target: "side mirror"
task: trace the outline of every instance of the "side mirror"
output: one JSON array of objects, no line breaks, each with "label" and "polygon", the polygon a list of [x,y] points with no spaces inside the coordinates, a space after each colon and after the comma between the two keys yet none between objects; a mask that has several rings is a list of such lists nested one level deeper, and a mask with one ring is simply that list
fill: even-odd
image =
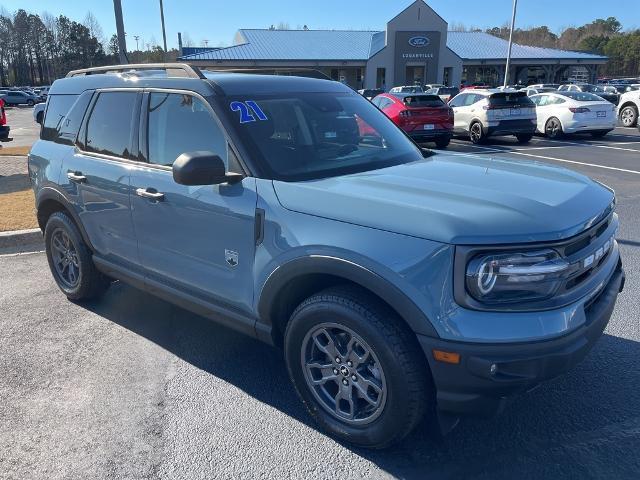
[{"label": "side mirror", "polygon": [[173,164],[172,168],[174,181],[179,184],[192,186],[201,185],[212,185],[226,183],[236,183],[242,179],[242,175],[234,173],[226,173],[225,166],[223,160],[217,155],[209,151],[197,151],[193,152],[187,152],[180,155]]}]

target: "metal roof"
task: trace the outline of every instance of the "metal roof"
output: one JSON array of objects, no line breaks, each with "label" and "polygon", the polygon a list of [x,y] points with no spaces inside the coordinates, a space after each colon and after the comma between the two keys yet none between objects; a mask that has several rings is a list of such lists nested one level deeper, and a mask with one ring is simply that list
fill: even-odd
[{"label": "metal roof", "polygon": [[[464,60],[475,60],[506,59],[508,47],[508,41],[484,32],[458,32],[452,31],[448,33],[447,46],[457,55]],[[606,60],[607,57],[580,52],[521,45],[514,43],[512,50],[512,59],[542,59],[546,60],[563,59]]]},{"label": "metal roof", "polygon": [[[289,30],[243,29],[237,33],[246,43],[183,56],[178,59],[185,61],[214,60],[248,61],[255,60],[307,60],[366,61],[385,46],[385,31],[306,30]],[[447,47],[464,60],[489,60],[506,58],[508,42],[502,39],[483,32],[462,32],[450,31],[447,35]],[[536,59],[551,60],[555,59],[606,60],[607,57],[586,53],[513,44],[512,59]]]}]

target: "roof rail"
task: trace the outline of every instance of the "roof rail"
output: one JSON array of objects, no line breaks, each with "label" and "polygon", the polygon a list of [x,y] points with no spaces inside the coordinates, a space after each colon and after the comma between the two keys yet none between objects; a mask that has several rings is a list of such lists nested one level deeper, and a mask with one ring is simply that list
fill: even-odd
[{"label": "roof rail", "polygon": [[111,73],[125,73],[148,70],[164,70],[168,76],[175,77],[181,77],[205,79],[199,68],[183,63],[150,63],[146,64],[129,64],[94,67],[84,69],[72,70],[65,77],[71,77],[87,75]]},{"label": "roof rail", "polygon": [[331,80],[331,78],[322,72],[314,68],[292,67],[251,67],[223,68],[217,69],[205,66],[204,71],[214,73],[237,73],[254,74],[292,76],[296,76],[320,79],[324,79]]}]

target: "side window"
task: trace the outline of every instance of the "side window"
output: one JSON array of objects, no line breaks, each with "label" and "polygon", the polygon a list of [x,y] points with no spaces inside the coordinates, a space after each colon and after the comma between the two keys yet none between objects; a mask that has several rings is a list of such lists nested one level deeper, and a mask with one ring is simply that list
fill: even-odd
[{"label": "side window", "polygon": [[553,104],[560,104],[565,103],[566,100],[562,98],[558,97],[555,97],[553,100]]},{"label": "side window", "polygon": [[64,119],[71,107],[77,99],[77,95],[49,95],[43,125],[41,132],[40,139],[47,140],[56,141],[62,127]]},{"label": "side window", "polygon": [[474,94],[468,94],[464,101],[463,107],[464,106],[468,106],[472,105],[481,99],[482,97],[478,95]]},{"label": "side window", "polygon": [[468,94],[461,94],[452,99],[449,104],[452,107],[457,107],[463,105]]},{"label": "side window", "polygon": [[133,120],[133,113],[135,109],[138,93],[118,91],[116,92],[103,92],[99,94],[87,122],[85,147],[86,151],[127,158],[130,156],[130,150]]},{"label": "side window", "polygon": [[380,108],[380,107],[383,97],[378,96],[373,99],[372,102],[376,107]]},{"label": "side window", "polygon": [[223,131],[205,104],[200,99],[188,94],[152,92],[149,96],[148,115],[148,161],[154,164],[171,166],[178,156],[185,152],[200,151],[210,151],[220,156],[228,166],[227,142]]}]

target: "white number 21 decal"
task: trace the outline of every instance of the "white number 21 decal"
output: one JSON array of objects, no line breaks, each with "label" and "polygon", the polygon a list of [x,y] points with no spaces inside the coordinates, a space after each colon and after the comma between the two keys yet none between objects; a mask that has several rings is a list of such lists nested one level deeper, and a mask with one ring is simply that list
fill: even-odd
[{"label": "white number 21 decal", "polygon": [[257,119],[262,121],[267,120],[267,116],[257,104],[255,101],[248,100],[244,102],[234,101],[230,103],[230,108],[232,111],[236,111],[240,112],[240,124],[244,123],[255,122],[257,116]]}]

